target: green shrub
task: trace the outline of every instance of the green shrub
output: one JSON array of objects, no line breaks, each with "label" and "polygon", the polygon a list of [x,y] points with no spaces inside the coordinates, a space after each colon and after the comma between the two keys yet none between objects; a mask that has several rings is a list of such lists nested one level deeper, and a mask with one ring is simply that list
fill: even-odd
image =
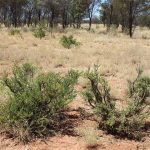
[{"label": "green shrub", "polygon": [[35,28],[34,35],[37,39],[38,38],[42,39],[43,38],[46,36],[46,33],[44,29],[42,28],[44,27],[38,27],[36,30]]},{"label": "green shrub", "polygon": [[97,65],[94,69],[94,70],[89,69],[85,74],[86,78],[91,82],[83,94],[85,98],[94,110],[95,114],[99,117],[99,126],[100,128],[105,130],[109,133],[123,137],[125,137],[133,139],[140,140],[144,134],[143,134],[142,130],[144,126],[147,116],[148,118],[149,112],[145,111],[148,106],[147,102],[146,101],[148,96],[149,98],[150,95],[150,78],[148,77],[143,77],[142,75],[142,71],[140,70],[138,71],[138,75],[135,81],[131,82],[132,81],[128,81],[129,85],[128,92],[127,98],[128,96],[127,105],[121,110],[116,107],[116,99],[111,96],[110,92],[110,88],[106,80],[103,76],[99,74]]},{"label": "green shrub", "polygon": [[20,30],[15,28],[12,28],[10,31],[10,35],[21,35]]},{"label": "green shrub", "polygon": [[64,47],[70,49],[72,45],[76,46],[80,44],[75,40],[77,39],[74,39],[72,35],[70,36],[66,37],[68,36],[63,36],[60,41],[63,46]]},{"label": "green shrub", "polygon": [[68,72],[64,77],[59,74],[53,73],[37,75],[35,67],[29,64],[25,64],[20,67],[14,67],[13,74],[12,78],[7,76],[3,78],[3,84],[8,93],[9,98],[6,102],[1,105],[0,110],[1,115],[0,116],[0,128],[22,141],[25,142],[32,138],[39,137],[44,137],[48,135],[54,134],[55,132],[60,131],[60,125],[62,121],[62,111],[73,99],[76,95],[76,91],[74,89],[74,85],[76,84],[78,77],[78,72],[72,70]]}]

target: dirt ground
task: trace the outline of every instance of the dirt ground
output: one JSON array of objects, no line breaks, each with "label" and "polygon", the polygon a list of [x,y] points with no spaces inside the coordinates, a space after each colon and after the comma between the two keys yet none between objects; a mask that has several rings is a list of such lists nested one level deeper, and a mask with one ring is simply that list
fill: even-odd
[{"label": "dirt ground", "polygon": [[[21,30],[21,35],[17,35],[13,36],[9,35],[9,30],[5,28],[0,27],[0,77],[6,72],[11,74],[12,68],[15,64],[21,64],[25,62],[30,62],[37,65],[43,72],[47,72],[52,71],[64,73],[65,72],[72,68],[80,70],[84,70],[91,66],[98,63],[101,67],[101,72],[105,74],[112,88],[112,93],[120,99],[124,99],[124,95],[127,84],[127,79],[133,79],[136,75],[136,69],[139,65],[142,66],[146,75],[150,75],[150,30],[143,28],[137,28],[132,40],[128,36],[114,30],[110,33],[106,33],[102,25],[96,25],[90,33],[84,29],[77,30],[73,29],[67,29],[66,33],[54,32],[52,36],[51,33],[41,40],[34,37],[33,33],[23,28]],[[71,127],[68,127],[70,132],[43,140],[38,139],[25,145],[16,142],[16,140],[10,139],[2,135],[0,137],[0,150],[104,150],[150,150],[150,137],[147,136],[143,141],[139,142],[123,139],[118,139],[111,135],[108,135],[102,131],[96,129],[97,125],[90,113],[87,113],[82,119],[80,108],[81,108],[87,112],[91,111],[80,95],[78,94],[77,98],[71,103],[68,112],[69,119],[72,125]],[[60,43],[60,39],[64,34],[73,35],[81,44],[68,50],[62,47]],[[79,80],[79,84],[78,91],[81,91],[85,84],[85,80]],[[5,100],[5,95],[1,93],[0,100]],[[94,144],[96,143],[96,146],[88,146]],[[119,102],[123,104],[123,101]]]}]

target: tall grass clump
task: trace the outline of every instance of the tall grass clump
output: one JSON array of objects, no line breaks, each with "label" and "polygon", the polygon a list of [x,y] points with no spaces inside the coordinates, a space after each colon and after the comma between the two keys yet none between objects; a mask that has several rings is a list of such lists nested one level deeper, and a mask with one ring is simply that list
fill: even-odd
[{"label": "tall grass clump", "polygon": [[150,114],[148,108],[149,110],[149,104],[147,103],[147,99],[150,95],[150,77],[144,76],[142,74],[142,70],[140,69],[138,70],[138,74],[136,79],[133,81],[128,81],[128,90],[127,95],[126,106],[122,109],[117,108],[117,102],[115,98],[111,96],[111,90],[105,78],[99,72],[99,70],[97,66],[95,66],[94,69],[90,69],[85,73],[85,77],[89,80],[89,84],[87,88],[84,92],[83,94],[85,98],[93,109],[95,113],[99,119],[99,128],[103,129],[104,130],[111,134],[117,135],[121,137],[126,137],[131,139],[140,140],[141,140],[144,135],[143,129],[147,118]]},{"label": "tall grass clump", "polygon": [[7,90],[8,100],[2,103],[0,107],[0,128],[3,132],[13,136],[24,142],[32,139],[38,137],[44,137],[55,134],[56,132],[60,131],[60,126],[62,121],[62,117],[63,113],[62,112],[73,99],[76,95],[76,91],[75,91],[74,87],[78,79],[78,72],[72,70],[68,72],[65,76],[51,72],[47,74],[42,74],[38,75],[36,69],[33,65],[29,64],[25,64],[21,66],[15,66],[13,70],[13,74],[11,77],[5,76],[2,80],[3,90]]},{"label": "tall grass clump", "polygon": [[76,39],[74,39],[72,35],[68,36],[65,36],[65,35],[61,38],[60,42],[64,48],[70,49],[73,45],[75,46],[79,45],[79,42],[76,41]]},{"label": "tall grass clump", "polygon": [[12,28],[11,30],[10,28],[10,33],[9,31],[10,35],[14,35],[12,36],[17,35],[21,35],[21,34],[20,30],[16,28]]},{"label": "tall grass clump", "polygon": [[40,38],[41,39],[45,37],[46,35],[45,28],[44,30],[43,26],[39,26],[38,28],[34,30],[34,34],[33,34],[36,38]]},{"label": "tall grass clump", "polygon": [[88,127],[89,128],[82,129],[81,134],[83,137],[86,143],[88,149],[96,149],[97,146],[98,148],[98,142],[99,138],[97,134],[97,132],[94,128]]},{"label": "tall grass clump", "polygon": [[111,25],[111,26],[107,28],[107,32],[111,35],[116,36],[118,35],[118,27],[115,25]]}]

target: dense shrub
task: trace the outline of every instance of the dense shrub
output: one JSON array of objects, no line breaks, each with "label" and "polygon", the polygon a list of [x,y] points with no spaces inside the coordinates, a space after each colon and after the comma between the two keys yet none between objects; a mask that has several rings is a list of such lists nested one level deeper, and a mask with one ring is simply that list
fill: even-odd
[{"label": "dense shrub", "polygon": [[88,87],[83,94],[85,98],[94,110],[95,114],[98,116],[99,120],[99,126],[100,128],[105,130],[109,133],[118,135],[122,137],[126,137],[128,138],[140,140],[143,136],[142,132],[143,126],[144,128],[145,121],[149,114],[146,110],[148,106],[147,102],[146,101],[148,96],[149,98],[150,94],[150,78],[142,76],[142,71],[140,70],[138,71],[138,75],[135,81],[128,81],[129,85],[126,105],[121,111],[120,109],[116,107],[116,103],[115,98],[112,97],[110,93],[110,88],[106,80],[103,76],[99,74],[97,65],[94,69],[94,70],[89,69],[85,74],[86,78],[88,78],[90,82],[89,86]]},{"label": "dense shrub", "polygon": [[12,135],[18,137],[22,141],[26,141],[32,138],[37,137],[43,137],[56,132],[60,130],[59,126],[62,120],[62,116],[61,112],[72,100],[76,96],[76,92],[74,89],[74,85],[76,84],[78,77],[78,72],[72,70],[68,72],[64,77],[59,74],[53,73],[37,75],[35,67],[29,64],[25,64],[20,67],[14,67],[13,73],[13,77],[4,77],[2,82],[5,88],[8,92],[9,99],[1,105],[0,110],[0,126],[3,130]]},{"label": "dense shrub", "polygon": [[60,41],[63,46],[64,47],[70,49],[72,45],[73,46],[74,45],[75,46],[79,45],[79,42],[76,41],[76,39],[74,39],[72,35],[70,36],[66,37],[68,36],[63,36]]},{"label": "dense shrub", "polygon": [[46,36],[46,33],[43,27],[41,26],[39,26],[36,30],[35,28],[34,35],[37,39],[38,38],[42,39],[43,38]]}]

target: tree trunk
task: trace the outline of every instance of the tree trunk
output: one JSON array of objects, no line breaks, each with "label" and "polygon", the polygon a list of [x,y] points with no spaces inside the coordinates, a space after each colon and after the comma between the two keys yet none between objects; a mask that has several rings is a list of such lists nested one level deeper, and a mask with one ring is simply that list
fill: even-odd
[{"label": "tree trunk", "polygon": [[92,24],[92,18],[90,16],[89,23],[89,32],[91,30]]},{"label": "tree trunk", "polygon": [[130,1],[129,8],[129,34],[132,39],[133,33],[133,1]]},{"label": "tree trunk", "polygon": [[28,26],[29,27],[31,23],[31,17],[32,13],[29,11],[27,24]]},{"label": "tree trunk", "polygon": [[50,27],[53,28],[54,26],[54,19],[55,13],[53,9],[52,11],[50,23]]},{"label": "tree trunk", "polygon": [[38,10],[38,20],[40,23],[41,19],[41,10]]},{"label": "tree trunk", "polygon": [[110,8],[110,16],[109,25],[109,29],[111,27],[112,23],[113,10],[113,5],[111,5]]}]

